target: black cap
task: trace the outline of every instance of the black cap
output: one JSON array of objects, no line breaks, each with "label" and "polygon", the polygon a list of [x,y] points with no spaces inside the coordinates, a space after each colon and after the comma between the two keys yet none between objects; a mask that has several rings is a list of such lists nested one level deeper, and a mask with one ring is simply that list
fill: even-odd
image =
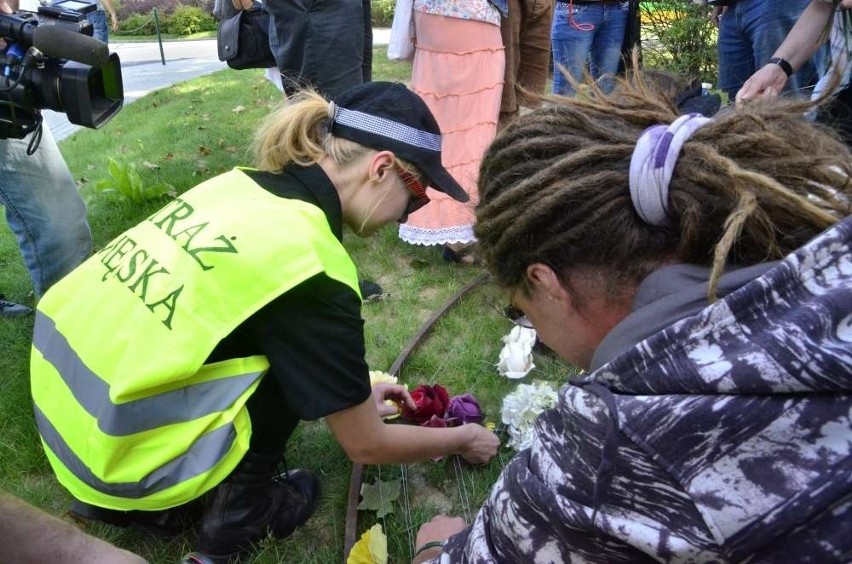
[{"label": "black cap", "polygon": [[420,97],[400,83],[382,82],[368,82],[345,91],[335,98],[330,133],[376,150],[388,150],[418,168],[426,177],[431,187],[445,193],[460,202],[468,202],[469,196],[441,164],[441,139],[440,129],[432,113]]}]

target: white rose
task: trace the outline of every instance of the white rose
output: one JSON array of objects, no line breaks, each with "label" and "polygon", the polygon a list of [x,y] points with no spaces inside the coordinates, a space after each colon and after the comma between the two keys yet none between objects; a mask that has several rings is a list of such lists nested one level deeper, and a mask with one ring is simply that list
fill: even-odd
[{"label": "white rose", "polygon": [[521,343],[507,342],[500,352],[497,367],[500,374],[511,379],[520,379],[527,375],[535,366],[533,362],[533,358],[531,348]]},{"label": "white rose", "polygon": [[527,347],[531,350],[535,344],[537,336],[535,329],[515,325],[508,335],[504,336],[502,339],[504,343],[516,343],[521,344]]}]

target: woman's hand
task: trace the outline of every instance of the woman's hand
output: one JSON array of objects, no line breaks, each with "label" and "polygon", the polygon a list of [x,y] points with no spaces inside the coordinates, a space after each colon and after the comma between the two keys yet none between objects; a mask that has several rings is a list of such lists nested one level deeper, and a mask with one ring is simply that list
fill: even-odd
[{"label": "woman's hand", "polygon": [[390,406],[384,403],[387,400],[391,400],[399,406],[403,403],[412,409],[417,408],[409,392],[405,386],[383,382],[378,382],[372,388],[372,394],[380,417],[397,414],[399,407]]},{"label": "woman's hand", "polygon": [[457,428],[458,432],[465,432],[466,436],[463,449],[458,454],[467,461],[473,463],[486,463],[495,456],[500,444],[499,438],[492,432],[478,424],[474,424],[470,423]]}]

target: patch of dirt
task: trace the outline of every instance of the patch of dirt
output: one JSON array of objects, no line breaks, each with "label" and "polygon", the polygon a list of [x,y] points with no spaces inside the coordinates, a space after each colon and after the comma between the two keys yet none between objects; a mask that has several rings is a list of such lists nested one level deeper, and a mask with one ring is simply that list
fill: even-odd
[{"label": "patch of dirt", "polygon": [[450,498],[438,489],[427,483],[423,475],[415,470],[409,468],[408,479],[408,489],[411,497],[410,502],[413,506],[434,508],[438,513],[451,513],[454,507],[454,505]]}]

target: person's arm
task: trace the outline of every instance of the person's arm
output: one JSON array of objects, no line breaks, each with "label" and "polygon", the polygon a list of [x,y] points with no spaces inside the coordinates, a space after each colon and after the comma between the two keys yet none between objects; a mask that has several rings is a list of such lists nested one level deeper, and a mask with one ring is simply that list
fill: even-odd
[{"label": "person's arm", "polygon": [[[781,58],[788,62],[794,72],[810,59],[821,46],[819,40],[829,21],[834,9],[832,3],[821,0],[812,0],[788,34],[784,41],[773,54],[773,58]],[[762,96],[774,97],[779,95],[786,84],[788,76],[782,67],[774,63],[768,63],[751,76],[737,93],[736,101],[740,103]]]},{"label": "person's arm", "polygon": [[112,31],[117,31],[119,25],[118,18],[111,0],[101,0],[101,4],[102,4],[105,10],[109,14],[111,21],[111,27]]},{"label": "person's arm", "polygon": [[326,420],[333,434],[352,461],[366,464],[407,463],[455,454],[459,454],[469,462],[482,463],[489,461],[496,453],[499,446],[499,440],[494,433],[477,424],[468,424],[452,428],[433,428],[395,424],[386,424],[380,419],[374,399],[370,398],[361,404],[327,415]]},{"label": "person's arm", "polygon": [[384,398],[412,405],[410,396],[399,386],[380,386],[370,389],[363,334],[363,320],[360,314],[360,299],[353,289],[320,273],[296,286],[257,312],[247,323],[248,339],[257,341],[270,362],[272,376],[278,380],[289,410],[301,420],[313,420],[324,417],[342,448],[353,461],[364,463],[398,463],[418,461],[457,453],[473,463],[487,462],[496,454],[500,442],[495,434],[479,425],[469,424],[454,428],[433,428],[383,423],[377,406]]},{"label": "person's arm", "polygon": [[232,0],[232,3],[235,9],[239,10],[252,8],[253,0]]},{"label": "person's arm", "polygon": [[18,6],[17,0],[0,0],[0,13],[10,14],[17,10]]},{"label": "person's arm", "polygon": [[4,492],[0,492],[0,545],[4,561],[23,564],[48,562],[63,563],[84,562],[94,564],[146,564],[144,559],[85,533],[74,526],[28,505]]}]

